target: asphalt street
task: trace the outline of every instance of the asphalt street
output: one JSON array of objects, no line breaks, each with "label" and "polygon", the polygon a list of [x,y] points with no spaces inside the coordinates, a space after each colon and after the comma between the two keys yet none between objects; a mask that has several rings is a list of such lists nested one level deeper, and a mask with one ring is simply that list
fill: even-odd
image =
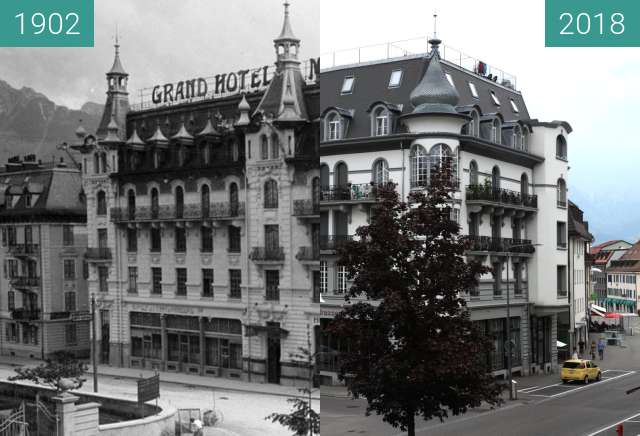
[{"label": "asphalt street", "polygon": [[[438,421],[417,422],[417,435],[452,436],[601,436],[616,435],[615,426],[622,422],[625,435],[640,435],[640,390],[627,396],[626,391],[631,388],[640,386],[640,335],[627,338],[625,348],[611,346],[607,348],[604,361],[597,361],[603,370],[603,381],[584,385],[580,383],[562,384],[557,374],[519,378],[519,398],[497,409],[483,407],[461,416],[453,417],[442,423]],[[322,434],[336,436],[360,434],[388,436],[400,436],[407,434],[384,423],[379,416],[364,417],[366,403],[361,400],[352,400],[340,395],[336,389],[322,396]]]}]

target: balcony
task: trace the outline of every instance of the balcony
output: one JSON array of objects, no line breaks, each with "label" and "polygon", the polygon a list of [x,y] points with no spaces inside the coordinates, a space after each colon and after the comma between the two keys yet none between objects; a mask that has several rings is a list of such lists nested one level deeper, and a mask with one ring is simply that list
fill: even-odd
[{"label": "balcony", "polygon": [[320,235],[320,250],[325,251],[335,251],[337,248],[345,243],[353,240],[353,235]]},{"label": "balcony", "polygon": [[96,263],[103,262],[111,262],[112,258],[111,248],[88,248],[85,254],[85,258],[90,262]]},{"label": "balcony", "polygon": [[469,243],[468,253],[480,253],[484,254],[493,253],[501,254],[510,253],[517,256],[530,256],[535,252],[535,248],[530,240],[507,238],[496,238],[485,236],[479,236],[469,235],[464,237]]},{"label": "balcony", "polygon": [[312,200],[294,200],[293,215],[300,218],[318,218],[320,213],[319,203],[315,202]]},{"label": "balcony", "polygon": [[374,203],[377,199],[377,195],[378,185],[371,183],[366,183],[364,184],[349,184],[341,186],[335,185],[322,187],[320,195],[320,199],[321,203],[326,204],[357,203]]},{"label": "balcony", "polygon": [[36,320],[40,318],[40,309],[24,308],[16,308],[11,311],[11,316],[13,320],[22,321],[29,321]]},{"label": "balcony", "polygon": [[9,244],[8,249],[10,254],[16,257],[24,257],[37,255],[39,252],[39,244]]},{"label": "balcony", "polygon": [[278,264],[283,263],[285,258],[284,251],[283,247],[253,247],[249,257],[254,263],[269,264],[277,263]]},{"label": "balcony", "polygon": [[494,206],[498,206],[516,209],[531,210],[537,209],[537,195],[532,195],[526,194],[524,195],[520,192],[499,188],[494,188],[489,185],[468,185],[466,188],[466,200],[468,204],[474,204]]},{"label": "balcony", "polygon": [[303,263],[314,263],[319,261],[320,250],[319,246],[313,247],[307,246],[303,246],[305,247],[300,247],[298,252],[296,255],[296,259]]},{"label": "balcony", "polygon": [[29,289],[40,286],[40,277],[30,276],[15,276],[10,279],[11,286],[17,289]]},{"label": "balcony", "polygon": [[245,216],[245,206],[244,202],[233,203],[229,202],[216,202],[204,207],[200,204],[188,204],[181,208],[171,205],[162,205],[158,207],[144,206],[137,207],[132,211],[125,207],[115,207],[111,209],[111,220],[116,223],[143,222],[166,221],[188,221],[219,220],[234,219]]}]

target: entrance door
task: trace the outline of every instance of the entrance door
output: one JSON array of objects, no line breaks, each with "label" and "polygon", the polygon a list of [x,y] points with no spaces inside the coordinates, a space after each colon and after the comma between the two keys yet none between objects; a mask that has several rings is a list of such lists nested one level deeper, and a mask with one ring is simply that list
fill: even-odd
[{"label": "entrance door", "polygon": [[101,346],[100,359],[102,364],[109,364],[110,340],[110,333],[109,310],[100,310],[101,330]]},{"label": "entrance door", "polygon": [[268,383],[279,384],[281,371],[280,362],[281,345],[280,342],[280,324],[278,323],[269,322],[267,325],[269,327],[267,335],[267,369]]}]

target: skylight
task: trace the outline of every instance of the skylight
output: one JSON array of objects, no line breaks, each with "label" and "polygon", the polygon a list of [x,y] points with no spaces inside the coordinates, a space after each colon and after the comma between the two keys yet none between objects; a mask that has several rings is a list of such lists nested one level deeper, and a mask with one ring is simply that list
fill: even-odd
[{"label": "skylight", "polygon": [[512,108],[515,113],[519,113],[519,109],[517,105],[513,99],[510,100]]},{"label": "skylight", "polygon": [[447,79],[451,85],[455,88],[455,85],[453,81],[452,77],[450,73],[445,73]]},{"label": "skylight", "polygon": [[495,91],[490,91],[491,96],[495,104],[495,105],[500,106],[501,103],[500,102],[498,98],[494,92]]},{"label": "skylight", "polygon": [[342,94],[347,94],[351,93],[353,89],[354,81],[355,80],[353,76],[348,76],[344,79],[341,91]]},{"label": "skylight", "polygon": [[399,87],[401,83],[403,72],[402,70],[393,70],[391,74],[388,87],[391,88]]},{"label": "skylight", "polygon": [[471,92],[473,97],[475,98],[479,98],[477,90],[475,84],[471,82],[468,82],[469,86]]}]

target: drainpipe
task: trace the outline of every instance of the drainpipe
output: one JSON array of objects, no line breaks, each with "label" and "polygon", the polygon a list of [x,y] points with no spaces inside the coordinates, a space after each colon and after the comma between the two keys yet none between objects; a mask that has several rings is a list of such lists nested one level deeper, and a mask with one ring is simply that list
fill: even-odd
[{"label": "drainpipe", "polygon": [[402,156],[402,168],[401,187],[401,200],[404,201],[405,199],[405,150],[403,140],[400,141],[400,145]]},{"label": "drainpipe", "polygon": [[[245,164],[242,175],[244,179],[245,201],[245,218],[244,222],[245,226],[245,242],[247,255],[243,257],[243,261],[246,261],[246,267],[245,269],[247,277],[246,293],[247,295],[247,314],[248,324],[251,324],[251,303],[250,295],[251,287],[250,285],[251,281],[251,274],[249,270],[249,258],[248,254],[250,249],[249,244],[249,216],[250,206],[249,208],[250,201],[248,191],[248,185],[249,183],[246,170],[246,162],[248,154],[246,149],[245,154]],[[252,381],[252,371],[251,367],[252,361],[251,356],[251,343],[252,341],[251,336],[247,336],[248,348],[248,369],[247,374],[249,383]]]},{"label": "drainpipe", "polygon": [[[44,267],[42,259],[42,249],[43,251],[42,242],[42,224],[38,226],[38,231],[39,239],[38,237],[39,252],[39,256],[41,276],[40,280],[41,288],[40,286],[41,312],[41,330],[41,357],[44,361],[45,352],[44,351],[45,336],[44,332],[45,328],[44,317],[44,287],[42,281],[44,277],[44,273],[43,269]],[[30,242],[33,243],[33,241]]]}]

